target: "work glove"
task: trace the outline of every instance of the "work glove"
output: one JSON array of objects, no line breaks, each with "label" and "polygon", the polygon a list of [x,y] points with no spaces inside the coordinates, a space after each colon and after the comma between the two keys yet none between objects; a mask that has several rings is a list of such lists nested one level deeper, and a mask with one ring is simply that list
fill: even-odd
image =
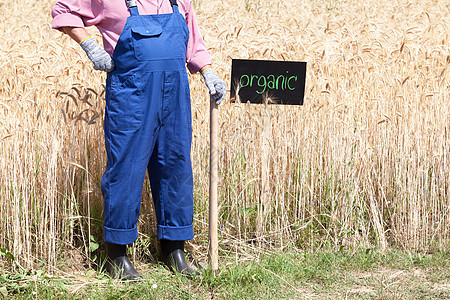
[{"label": "work glove", "polygon": [[224,98],[226,91],[226,86],[225,82],[218,77],[212,69],[206,69],[202,74],[206,85],[209,90],[210,95],[210,99],[211,101],[215,101],[218,106],[221,103]]},{"label": "work glove", "polygon": [[114,62],[111,57],[92,37],[88,37],[88,38],[82,41],[80,45],[94,65],[94,69],[109,72],[114,69]]}]

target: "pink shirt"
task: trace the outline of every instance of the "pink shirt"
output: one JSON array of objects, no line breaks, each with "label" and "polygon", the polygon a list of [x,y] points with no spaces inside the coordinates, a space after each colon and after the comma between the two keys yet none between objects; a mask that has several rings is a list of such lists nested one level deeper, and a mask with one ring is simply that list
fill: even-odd
[{"label": "pink shirt", "polygon": [[[127,18],[130,14],[126,6],[126,0],[59,0],[54,6],[52,10],[53,22],[52,27],[56,29],[63,27],[79,27],[96,26],[102,35],[104,48],[111,56],[113,52],[119,37],[123,29]],[[188,68],[191,73],[195,73],[207,64],[211,64],[211,58],[201,35],[193,10],[191,0],[178,0],[179,11],[184,17],[189,30],[189,36],[186,59]],[[169,0],[137,0],[139,13],[143,15],[172,13],[172,8]]]}]

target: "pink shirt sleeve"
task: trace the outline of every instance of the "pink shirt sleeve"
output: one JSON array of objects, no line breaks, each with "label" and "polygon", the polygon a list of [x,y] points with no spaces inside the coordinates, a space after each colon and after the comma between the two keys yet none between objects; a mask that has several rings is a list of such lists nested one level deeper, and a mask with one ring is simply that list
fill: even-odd
[{"label": "pink shirt sleeve", "polygon": [[54,6],[52,10],[52,15],[53,19],[52,28],[59,29],[66,26],[71,27],[84,27],[96,25],[100,23],[103,19],[104,9],[103,5],[103,1],[97,0],[59,0]]},{"label": "pink shirt sleeve", "polygon": [[189,29],[189,38],[187,48],[187,65],[189,70],[192,74],[197,72],[206,65],[211,64],[211,58],[203,39],[198,25],[195,16],[191,1],[188,0],[189,6],[186,10],[185,16],[187,25]]},{"label": "pink shirt sleeve", "polygon": [[[102,35],[105,50],[112,56],[115,47],[129,13],[125,5],[125,0],[111,0],[104,2],[107,0],[59,0],[54,6],[52,10],[53,21],[52,26],[55,30],[65,26],[72,27],[81,27],[96,26]],[[211,64],[211,58],[204,42],[198,26],[192,6],[191,0],[178,0],[180,13],[184,15],[189,31],[189,36],[186,59],[188,69],[192,73],[196,73],[206,65]],[[164,0],[162,3],[155,0],[138,0],[138,8],[141,14],[171,13],[172,9],[169,0]]]}]

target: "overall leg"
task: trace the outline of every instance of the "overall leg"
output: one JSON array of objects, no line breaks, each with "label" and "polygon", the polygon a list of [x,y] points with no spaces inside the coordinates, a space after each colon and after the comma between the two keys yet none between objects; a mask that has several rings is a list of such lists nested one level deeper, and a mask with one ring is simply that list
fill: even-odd
[{"label": "overall leg", "polygon": [[189,89],[187,85],[187,76],[185,72],[175,71],[165,72],[164,91],[161,113],[161,125],[153,153],[150,160],[148,167],[157,220],[157,239],[178,240],[188,240],[193,238],[193,179],[190,154],[192,137]]},{"label": "overall leg", "polygon": [[102,191],[104,199],[104,241],[111,243],[124,245],[133,243],[138,235],[136,226],[139,216],[142,191],[146,167],[149,157],[145,161],[145,155],[153,145],[151,137],[147,136],[145,120],[142,106],[148,101],[142,95],[141,88],[136,76],[132,76],[120,87],[107,90],[104,127],[105,131],[105,143],[107,155],[107,167],[102,179]]}]

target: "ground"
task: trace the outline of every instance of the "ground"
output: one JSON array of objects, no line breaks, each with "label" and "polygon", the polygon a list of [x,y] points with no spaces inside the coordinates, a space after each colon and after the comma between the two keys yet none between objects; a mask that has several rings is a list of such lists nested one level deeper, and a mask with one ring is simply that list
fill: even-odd
[{"label": "ground", "polygon": [[37,299],[208,299],[450,299],[450,253],[425,254],[397,251],[390,251],[383,253],[375,249],[346,253],[323,250],[308,253],[292,249],[287,252],[263,254],[252,259],[222,254],[220,267],[215,276],[210,272],[206,272],[203,277],[192,280],[173,274],[162,264],[154,262],[137,261],[137,268],[145,277],[142,283],[125,284],[112,280],[108,276],[89,267],[82,255],[76,252],[66,254],[67,261],[52,276],[50,270],[6,272],[0,276],[0,298]]}]

